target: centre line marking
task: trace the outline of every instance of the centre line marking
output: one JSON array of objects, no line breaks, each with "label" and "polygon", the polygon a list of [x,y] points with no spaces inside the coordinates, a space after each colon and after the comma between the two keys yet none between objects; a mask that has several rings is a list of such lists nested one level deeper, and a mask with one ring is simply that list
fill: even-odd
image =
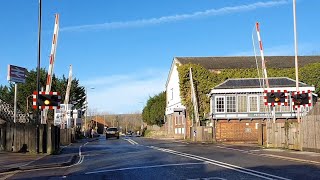
[{"label": "centre line marking", "polygon": [[134,145],[138,145],[138,143],[131,139],[123,139],[129,142],[130,144]]}]

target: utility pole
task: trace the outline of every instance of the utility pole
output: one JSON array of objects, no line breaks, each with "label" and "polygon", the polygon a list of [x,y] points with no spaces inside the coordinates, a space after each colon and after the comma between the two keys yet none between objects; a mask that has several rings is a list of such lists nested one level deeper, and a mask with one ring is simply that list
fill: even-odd
[{"label": "utility pole", "polygon": [[189,73],[191,88],[191,99],[193,104],[194,110],[194,114],[197,126],[199,126],[199,116],[198,105],[197,96],[196,96],[194,84],[193,79],[192,73],[192,69],[190,66]]},{"label": "utility pole", "polygon": [[39,123],[40,119],[39,112],[39,100],[40,82],[40,73],[41,55],[41,15],[42,7],[41,0],[39,0],[38,9],[38,43],[37,60],[37,88],[36,105],[36,122],[37,126],[36,131],[36,152],[39,153]]},{"label": "utility pole", "polygon": [[[299,86],[298,69],[298,51],[297,38],[296,21],[296,0],[293,0],[293,11],[294,27],[294,39],[295,55],[295,68],[296,84],[296,90],[298,94],[299,91]],[[298,106],[297,111],[297,120],[299,124],[300,122],[300,109]]]}]

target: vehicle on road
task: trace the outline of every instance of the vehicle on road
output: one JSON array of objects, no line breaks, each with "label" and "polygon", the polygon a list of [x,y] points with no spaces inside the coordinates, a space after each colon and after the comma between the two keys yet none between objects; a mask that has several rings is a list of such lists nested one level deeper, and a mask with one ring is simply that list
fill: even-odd
[{"label": "vehicle on road", "polygon": [[132,131],[128,131],[126,134],[126,136],[127,136],[131,137],[133,134],[133,132]]},{"label": "vehicle on road", "polygon": [[107,129],[106,132],[106,139],[113,137],[117,137],[115,138],[119,139],[119,131],[117,127],[111,127]]}]

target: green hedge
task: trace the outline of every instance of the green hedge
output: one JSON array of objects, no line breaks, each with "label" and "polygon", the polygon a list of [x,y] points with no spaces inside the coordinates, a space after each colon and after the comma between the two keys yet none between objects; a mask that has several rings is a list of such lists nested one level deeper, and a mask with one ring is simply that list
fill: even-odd
[{"label": "green hedge", "polygon": [[[202,117],[210,112],[210,100],[207,96],[211,89],[221,83],[230,78],[258,78],[257,68],[243,69],[225,69],[218,73],[211,72],[200,65],[192,64],[179,65],[177,64],[179,75],[180,95],[182,100],[182,104],[186,106],[190,118],[193,113],[193,110],[191,100],[191,91],[190,87],[189,70],[192,66],[192,71],[193,79],[198,99],[199,104],[199,115]],[[312,63],[300,68],[299,69],[299,81],[303,82],[309,85],[314,85],[316,89],[315,92],[320,96],[320,63]],[[287,77],[291,78],[295,80],[295,69],[293,68],[280,69],[274,68],[268,68],[268,77]]]}]

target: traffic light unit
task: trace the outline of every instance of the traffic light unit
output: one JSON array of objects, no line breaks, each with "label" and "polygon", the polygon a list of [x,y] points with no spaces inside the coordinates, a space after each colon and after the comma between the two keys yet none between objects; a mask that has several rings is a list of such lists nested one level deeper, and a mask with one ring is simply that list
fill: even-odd
[{"label": "traffic light unit", "polygon": [[33,95],[33,108],[35,109],[37,108],[36,103],[37,99],[37,95],[39,96],[38,99],[39,110],[40,109],[60,109],[61,96],[60,95],[58,92],[39,92],[39,94],[36,92],[34,92]]},{"label": "traffic light unit", "polygon": [[288,92],[286,90],[282,91],[278,90],[277,91],[273,90],[265,90],[264,93],[264,101],[265,105],[273,106],[278,105],[288,106]]},{"label": "traffic light unit", "polygon": [[293,92],[292,95],[292,104],[294,108],[300,108],[300,106],[312,106],[312,94],[310,90],[309,89],[306,93],[305,91],[299,92]]}]

